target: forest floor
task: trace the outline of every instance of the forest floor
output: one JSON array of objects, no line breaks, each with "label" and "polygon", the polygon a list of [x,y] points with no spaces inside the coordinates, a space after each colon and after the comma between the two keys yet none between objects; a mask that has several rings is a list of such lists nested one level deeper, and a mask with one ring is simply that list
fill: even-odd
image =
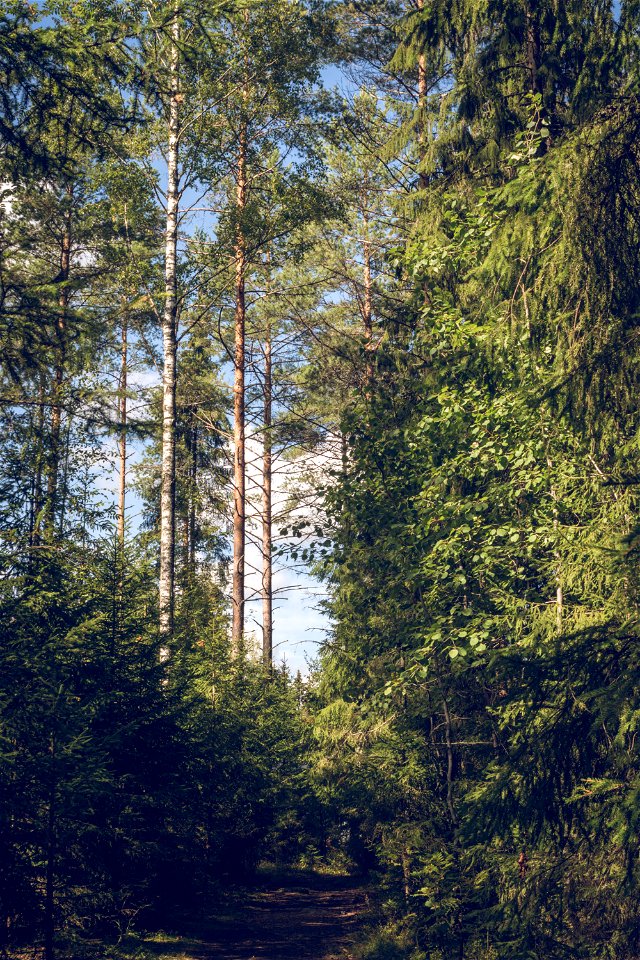
[{"label": "forest floor", "polygon": [[368,891],[351,877],[306,873],[283,877],[265,877],[259,886],[248,892],[241,905],[237,903],[208,917],[186,921],[180,924],[178,933],[157,934],[137,941],[133,951],[119,950],[116,956],[125,960],[129,957],[157,960],[352,960],[354,945],[360,937],[369,911]]}]

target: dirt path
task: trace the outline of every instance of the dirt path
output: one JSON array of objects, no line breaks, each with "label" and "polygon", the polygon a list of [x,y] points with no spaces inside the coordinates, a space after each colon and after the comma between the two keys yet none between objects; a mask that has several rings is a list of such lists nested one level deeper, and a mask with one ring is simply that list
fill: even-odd
[{"label": "dirt path", "polygon": [[152,950],[160,957],[173,960],[349,960],[353,957],[352,948],[367,909],[367,892],[352,880],[340,877],[314,877],[280,880],[250,894],[242,910],[201,922],[189,929],[185,938],[169,944],[154,944]]}]

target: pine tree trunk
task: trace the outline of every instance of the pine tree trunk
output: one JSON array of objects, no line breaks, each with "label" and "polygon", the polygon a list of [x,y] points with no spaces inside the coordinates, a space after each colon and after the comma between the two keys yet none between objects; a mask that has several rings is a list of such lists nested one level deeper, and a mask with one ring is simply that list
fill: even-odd
[{"label": "pine tree trunk", "polygon": [[366,238],[363,245],[364,269],[364,292],[363,315],[363,322],[364,334],[367,348],[370,348],[373,330],[372,323],[373,316],[372,305],[372,281],[371,258],[371,242]]},{"label": "pine tree trunk", "polygon": [[540,92],[540,88],[538,76],[538,63],[540,55],[540,44],[539,29],[537,24],[530,4],[526,2],[525,7],[526,35],[525,48],[525,54],[529,78],[529,82],[530,92],[534,95]]},{"label": "pine tree trunk", "polygon": [[173,634],[174,622],[175,580],[176,405],[177,321],[177,258],[179,183],[178,159],[179,153],[179,15],[175,11],[171,27],[170,66],[170,90],[168,130],[167,189],[167,204],[165,238],[165,299],[162,328],[163,341],[162,414],[162,464],[161,487],[159,602],[160,630],[163,641],[162,656],[165,660],[169,654],[168,644]]},{"label": "pine tree trunk", "polygon": [[196,550],[196,508],[198,473],[198,428],[196,424],[192,425],[191,441],[191,475],[189,509],[189,550],[188,561],[191,575],[195,574],[196,558],[195,554]]},{"label": "pine tree trunk", "polygon": [[[38,400],[35,425],[35,448],[36,452],[32,486],[32,499],[30,515],[30,531],[29,542],[32,550],[40,544],[41,536],[41,518],[40,514],[43,504],[43,491],[42,487],[43,475],[43,463],[45,459],[44,443],[45,417],[46,400],[45,395],[45,380],[41,373],[38,394]],[[29,566],[33,566],[33,553],[29,559]]]},{"label": "pine tree trunk", "polygon": [[271,327],[268,320],[264,346],[264,399],[263,422],[264,431],[263,438],[263,500],[262,520],[263,524],[262,539],[263,565],[262,590],[263,616],[263,662],[266,670],[270,672],[273,666],[273,625],[272,550],[272,437],[271,433],[272,419],[272,354]]},{"label": "pine tree trunk", "polygon": [[245,326],[246,318],[245,295],[246,249],[242,217],[246,204],[247,182],[246,174],[247,130],[246,122],[243,121],[240,134],[237,169],[236,204],[238,223],[236,230],[235,257],[235,315],[234,400],[234,487],[233,538],[234,544],[232,598],[233,611],[232,628],[232,648],[235,655],[241,651],[244,628],[245,580],[246,511],[245,388]]},{"label": "pine tree trunk", "polygon": [[[418,97],[419,125],[419,161],[421,165],[426,157],[426,149],[425,126],[424,114],[426,110],[428,90],[428,81],[426,55],[421,52],[418,59]],[[428,185],[428,176],[423,170],[419,176],[419,181],[421,189],[426,189]],[[424,0],[417,0],[417,7],[419,11],[424,10]]]},{"label": "pine tree trunk", "polygon": [[[56,323],[56,337],[54,378],[52,395],[49,446],[45,530],[46,536],[50,540],[54,538],[58,493],[61,445],[62,405],[67,349],[67,327],[69,300],[68,282],[70,277],[71,255],[71,211],[68,211],[66,227],[61,241],[59,280],[62,286],[58,301],[59,312]],[[71,188],[67,189],[67,196],[71,200]]]},{"label": "pine tree trunk", "polygon": [[366,380],[368,387],[373,379],[373,365],[371,359],[373,328],[372,274],[371,242],[369,236],[369,227],[368,212],[366,208],[367,197],[365,194],[365,208],[363,214],[364,231],[363,248],[363,271],[364,289],[362,314],[363,320],[363,329],[365,341],[365,350],[367,354],[366,369]]},{"label": "pine tree trunk", "polygon": [[119,486],[117,516],[117,538],[119,557],[122,561],[125,543],[126,473],[127,444],[126,437],[127,415],[127,398],[126,393],[127,389],[128,359],[128,336],[127,319],[125,315],[122,322],[121,337],[121,364],[119,386],[119,441],[118,448],[119,470]]},{"label": "pine tree trunk", "polygon": [[[56,499],[59,505],[58,512],[58,528],[61,533],[64,531],[68,501],[71,445],[70,441],[73,423],[70,415],[67,419],[63,442],[60,445],[60,452],[64,451],[64,458],[61,457],[63,465],[62,476],[62,482],[58,481],[58,488]],[[86,486],[86,474],[85,476],[85,495],[83,503],[83,537],[86,530],[87,505]]]}]

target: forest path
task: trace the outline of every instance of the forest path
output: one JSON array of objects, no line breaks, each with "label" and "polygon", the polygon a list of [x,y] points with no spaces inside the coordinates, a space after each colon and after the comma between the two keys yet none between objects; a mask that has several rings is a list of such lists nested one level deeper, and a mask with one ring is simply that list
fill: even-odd
[{"label": "forest path", "polygon": [[310,875],[296,878],[274,880],[249,893],[243,906],[226,915],[221,913],[210,919],[190,924],[186,936],[172,943],[147,943],[153,954],[168,960],[353,960],[352,949],[367,911],[368,893],[353,878],[330,876]]}]

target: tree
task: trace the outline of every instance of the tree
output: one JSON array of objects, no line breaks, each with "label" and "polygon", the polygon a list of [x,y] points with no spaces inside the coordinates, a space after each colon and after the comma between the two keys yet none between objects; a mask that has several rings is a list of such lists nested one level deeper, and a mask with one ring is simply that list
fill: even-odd
[{"label": "tree", "polygon": [[177,317],[178,311],[177,264],[179,184],[180,108],[181,97],[179,79],[180,57],[180,14],[177,6],[173,11],[169,28],[168,61],[168,86],[165,105],[167,128],[167,176],[165,244],[165,290],[162,326],[163,347],[162,466],[160,533],[159,615],[161,632],[170,641],[173,635],[175,595],[175,444],[177,362]]},{"label": "tree", "polygon": [[234,546],[232,600],[232,639],[235,649],[241,650],[244,627],[246,527],[246,422],[247,314],[252,304],[247,299],[247,283],[269,247],[293,229],[292,206],[281,205],[285,213],[271,220],[268,198],[275,180],[283,197],[302,184],[300,173],[303,162],[314,164],[315,135],[312,122],[317,109],[312,94],[323,52],[323,27],[316,7],[307,12],[300,4],[258,3],[229,17],[228,65],[212,97],[226,109],[223,124],[218,113],[210,124],[209,162],[202,160],[203,175],[207,170],[222,223],[214,250],[220,252],[230,266],[229,289],[233,304],[234,434]]}]

